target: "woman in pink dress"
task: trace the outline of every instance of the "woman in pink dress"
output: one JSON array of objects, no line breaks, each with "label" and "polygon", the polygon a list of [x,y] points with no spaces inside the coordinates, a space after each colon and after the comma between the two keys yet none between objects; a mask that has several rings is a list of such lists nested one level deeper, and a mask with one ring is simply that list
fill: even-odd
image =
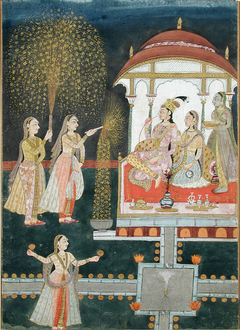
[{"label": "woman in pink dress", "polygon": [[83,176],[81,171],[85,158],[85,149],[84,144],[88,136],[93,135],[97,130],[91,130],[87,131],[85,136],[81,138],[79,134],[75,132],[78,126],[78,119],[73,115],[69,115],[65,117],[62,127],[52,151],[50,168],[52,168],[51,175],[45,192],[40,203],[40,207],[45,210],[51,212],[59,213],[59,223],[68,223],[78,222],[78,220],[71,219],[75,203],[75,201],[81,198],[84,188]]},{"label": "woman in pink dress", "polygon": [[[146,137],[149,141],[149,144],[144,141],[139,143],[136,147],[134,152],[127,156],[127,160],[134,168],[129,173],[129,180],[134,184],[142,187],[147,191],[150,189],[152,180],[155,180],[155,188],[159,187],[161,180],[165,178],[164,173],[172,168],[172,160],[171,155],[176,151],[178,135],[177,125],[172,121],[172,115],[175,108],[181,105],[177,102],[169,99],[160,107],[159,115],[161,122],[154,127],[151,135],[148,128],[151,122],[151,119],[146,119],[145,124],[145,133]],[[145,150],[141,151],[141,146],[144,146]]]}]

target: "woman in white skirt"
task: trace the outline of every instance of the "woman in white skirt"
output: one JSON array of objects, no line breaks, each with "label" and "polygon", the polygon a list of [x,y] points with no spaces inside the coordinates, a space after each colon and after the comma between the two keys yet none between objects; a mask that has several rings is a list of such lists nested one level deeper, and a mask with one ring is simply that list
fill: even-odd
[{"label": "woman in white skirt", "polygon": [[84,188],[83,176],[81,169],[83,165],[85,157],[85,150],[84,143],[88,137],[94,134],[97,130],[90,130],[86,132],[86,135],[81,138],[79,134],[75,132],[78,126],[78,119],[73,115],[69,115],[65,117],[62,127],[52,151],[50,169],[52,169],[51,175],[45,192],[40,203],[40,206],[43,210],[55,213],[59,213],[59,223],[68,223],[79,222],[76,220],[72,219],[72,215],[75,203],[75,201],[81,198]]},{"label": "woman in white skirt", "polygon": [[[69,245],[68,240],[64,235],[57,235],[54,240],[54,252],[45,258],[28,249],[27,252],[28,256],[34,257],[43,263],[43,273],[45,284],[42,291],[36,306],[30,319],[33,322],[39,325],[47,326],[51,326],[53,330],[62,329],[62,330],[71,325],[81,324],[81,320],[78,302],[77,279],[78,271],[78,267],[90,262],[96,262],[99,260],[99,256],[95,256],[84,260],[77,261],[71,253],[65,251]],[[51,270],[54,264],[55,269],[51,274]],[[74,271],[71,269],[73,264],[75,267]]]}]

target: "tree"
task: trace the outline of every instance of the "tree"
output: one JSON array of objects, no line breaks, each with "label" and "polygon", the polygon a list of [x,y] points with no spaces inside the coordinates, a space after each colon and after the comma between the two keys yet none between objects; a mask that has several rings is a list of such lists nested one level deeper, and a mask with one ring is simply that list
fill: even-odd
[{"label": "tree", "polygon": [[92,218],[96,220],[109,219],[111,218],[111,185],[110,178],[111,180],[110,166],[111,150],[118,148],[121,144],[124,132],[125,116],[125,107],[115,94],[113,92],[109,92],[106,96],[103,106],[103,128],[98,141],[97,150],[97,157],[96,168],[95,183],[94,198]]},{"label": "tree", "polygon": [[102,41],[97,30],[80,17],[74,16],[73,12],[58,10],[56,11],[51,10],[49,14],[44,14],[40,20],[28,21],[16,27],[10,39],[7,62],[8,66],[8,75],[10,110],[16,119],[23,120],[28,115],[39,115],[43,118],[49,111],[50,117],[50,124],[55,104],[58,103],[57,114],[60,118],[67,113],[74,113],[80,118],[89,122],[99,122],[99,107],[104,98],[106,80],[105,57]]}]

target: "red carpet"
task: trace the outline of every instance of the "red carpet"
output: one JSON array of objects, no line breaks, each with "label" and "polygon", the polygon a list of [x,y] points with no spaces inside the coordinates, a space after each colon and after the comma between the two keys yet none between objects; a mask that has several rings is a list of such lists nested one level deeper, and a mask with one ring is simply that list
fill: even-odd
[{"label": "red carpet", "polygon": [[[237,197],[237,183],[233,182],[228,185],[228,192],[219,194],[215,194],[211,191],[218,186],[210,184],[209,186],[201,188],[189,188],[191,189],[175,187],[170,184],[169,191],[174,202],[186,202],[189,195],[193,192],[196,200],[198,199],[198,195],[202,195],[201,200],[205,201],[206,198],[205,195],[208,194],[208,198],[210,202],[227,203],[236,203]],[[143,199],[149,203],[158,203],[163,196],[166,190],[166,183],[162,182],[159,188],[155,189],[155,181],[153,181],[150,189],[147,193],[143,188],[137,186],[130,183],[128,179],[128,173],[132,166],[127,163],[124,167],[124,190],[125,202],[131,202],[133,198],[135,201],[139,199]]]}]

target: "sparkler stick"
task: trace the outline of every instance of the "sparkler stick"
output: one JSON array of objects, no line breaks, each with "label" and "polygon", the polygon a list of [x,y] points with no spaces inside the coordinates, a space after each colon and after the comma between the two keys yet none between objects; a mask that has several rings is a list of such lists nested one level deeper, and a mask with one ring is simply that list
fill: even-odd
[{"label": "sparkler stick", "polygon": [[[103,128],[103,126],[98,127],[91,130],[98,130]],[[85,134],[87,133],[86,131]]]}]

